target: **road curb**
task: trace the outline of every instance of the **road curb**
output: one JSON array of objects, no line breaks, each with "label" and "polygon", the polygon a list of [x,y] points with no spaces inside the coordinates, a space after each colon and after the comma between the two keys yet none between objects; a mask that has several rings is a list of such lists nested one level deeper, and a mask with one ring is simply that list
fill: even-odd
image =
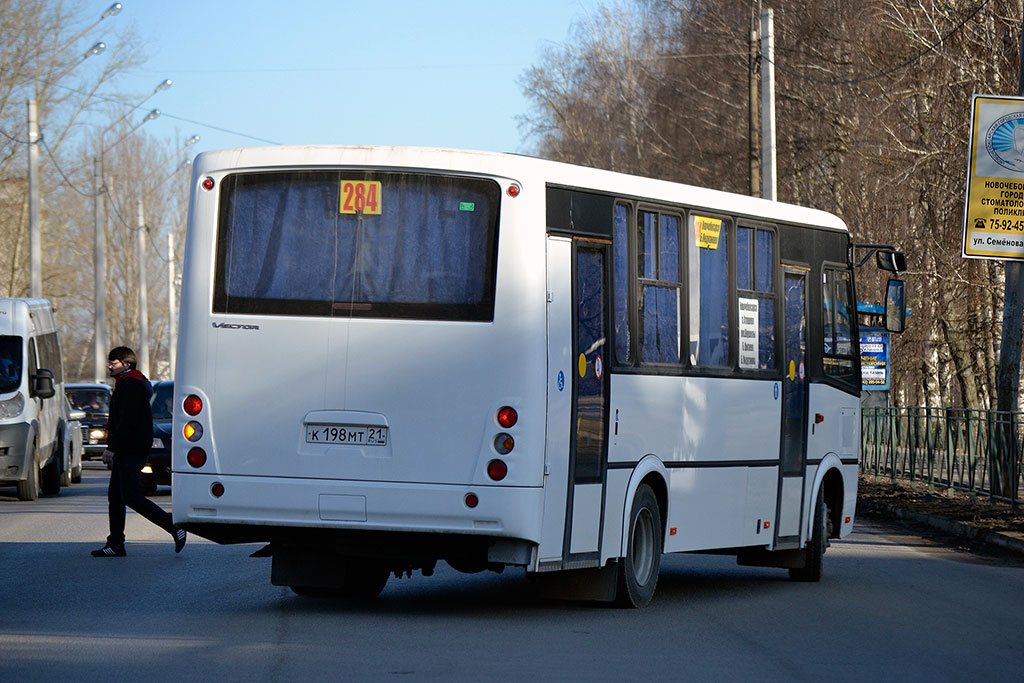
[{"label": "road curb", "polygon": [[876,515],[924,525],[954,536],[1015,553],[1024,556],[1024,540],[1000,532],[983,529],[966,523],[950,520],[933,515],[915,512],[892,505],[859,501],[858,505],[859,511],[871,515]]}]

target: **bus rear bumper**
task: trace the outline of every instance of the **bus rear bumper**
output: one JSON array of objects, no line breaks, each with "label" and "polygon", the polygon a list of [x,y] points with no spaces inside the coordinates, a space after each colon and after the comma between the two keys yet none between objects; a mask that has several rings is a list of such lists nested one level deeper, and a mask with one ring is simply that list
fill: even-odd
[{"label": "bus rear bumper", "polygon": [[[285,530],[359,530],[383,532],[414,532],[473,535],[521,539],[539,543],[543,505],[543,489],[539,487],[478,486],[238,476],[216,476],[175,472],[172,476],[173,515],[175,523],[217,542],[258,542],[279,539]],[[479,503],[472,509],[466,504],[466,496],[474,493]],[[213,489],[218,482],[223,488],[222,496],[214,496]]]}]

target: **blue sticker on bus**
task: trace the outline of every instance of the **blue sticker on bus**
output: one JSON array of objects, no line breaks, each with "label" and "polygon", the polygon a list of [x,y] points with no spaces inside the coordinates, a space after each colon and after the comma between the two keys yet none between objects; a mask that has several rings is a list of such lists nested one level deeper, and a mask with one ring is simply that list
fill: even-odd
[{"label": "blue sticker on bus", "polygon": [[564,371],[559,371],[557,378],[558,391],[562,392],[565,384]]},{"label": "blue sticker on bus", "polygon": [[779,397],[779,384],[780,383],[776,382],[773,387],[773,392],[774,400],[778,401]]}]

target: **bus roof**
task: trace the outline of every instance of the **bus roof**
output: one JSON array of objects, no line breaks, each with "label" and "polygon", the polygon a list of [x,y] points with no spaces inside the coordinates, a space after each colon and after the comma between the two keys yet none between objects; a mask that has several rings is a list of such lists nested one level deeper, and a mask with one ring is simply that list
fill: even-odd
[{"label": "bus roof", "polygon": [[414,169],[425,171],[458,171],[475,174],[504,176],[522,183],[528,175],[542,174],[547,184],[630,198],[639,198],[685,205],[694,208],[824,228],[849,233],[843,219],[825,211],[690,185],[547,160],[525,155],[467,150],[398,146],[287,145],[244,147],[202,152],[194,162],[193,183],[202,175],[227,171],[281,167],[315,167],[326,168],[359,167]]}]

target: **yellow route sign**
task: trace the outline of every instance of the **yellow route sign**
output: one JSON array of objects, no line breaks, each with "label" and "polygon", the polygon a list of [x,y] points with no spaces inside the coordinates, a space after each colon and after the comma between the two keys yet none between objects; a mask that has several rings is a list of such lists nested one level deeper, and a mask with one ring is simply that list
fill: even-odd
[{"label": "yellow route sign", "polygon": [[972,99],[972,113],[968,165],[968,179],[966,191],[962,255],[968,258],[1024,260],[1024,97],[974,95]]}]

